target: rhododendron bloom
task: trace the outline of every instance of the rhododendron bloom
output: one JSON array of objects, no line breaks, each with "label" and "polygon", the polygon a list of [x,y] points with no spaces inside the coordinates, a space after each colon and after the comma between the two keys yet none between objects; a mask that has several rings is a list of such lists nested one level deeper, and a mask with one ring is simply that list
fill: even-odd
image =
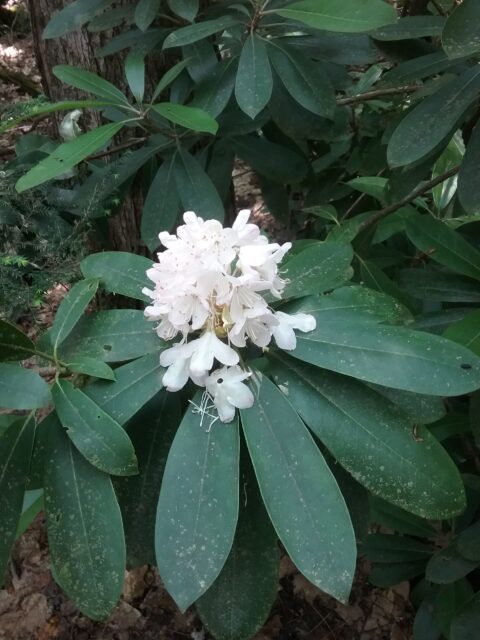
[{"label": "rhododendron bloom", "polygon": [[[158,260],[146,274],[153,284],[153,289],[145,288],[142,292],[152,300],[145,310],[145,315],[149,320],[157,322],[156,331],[162,339],[169,341],[179,336],[179,341],[160,355],[160,363],[167,368],[162,382],[169,391],[179,391],[190,380],[204,388],[209,401],[202,401],[202,408],[212,402],[222,423],[233,420],[236,408],[247,408],[253,405],[253,395],[245,382],[251,374],[239,366],[240,356],[236,349],[246,347],[249,342],[263,349],[274,339],[278,347],[292,351],[296,345],[295,329],[306,332],[314,329],[316,324],[313,316],[301,313],[292,315],[272,310],[264,296],[269,295],[280,299],[286,283],[279,273],[279,263],[291,247],[291,243],[270,243],[257,226],[249,221],[250,211],[241,210],[231,228],[224,227],[216,220],[204,220],[191,211],[184,214],[184,224],[178,227],[176,235],[164,232],[158,236],[165,250],[158,253]],[[215,370],[215,363],[223,366]]]}]

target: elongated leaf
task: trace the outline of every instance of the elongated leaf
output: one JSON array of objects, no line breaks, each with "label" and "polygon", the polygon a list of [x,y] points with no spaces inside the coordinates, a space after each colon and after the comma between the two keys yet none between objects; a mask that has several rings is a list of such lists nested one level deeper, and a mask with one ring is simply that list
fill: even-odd
[{"label": "elongated leaf", "polygon": [[15,539],[17,529],[22,510],[23,501],[32,452],[35,430],[35,420],[31,413],[26,419],[19,418],[0,435],[0,585],[3,585],[6,570],[12,546]]},{"label": "elongated leaf", "polygon": [[165,370],[160,366],[158,353],[153,353],[140,358],[115,370],[116,381],[112,382],[97,381],[85,387],[84,391],[99,406],[115,420],[122,425],[139,411],[162,387],[162,377]]},{"label": "elongated leaf", "polygon": [[218,122],[205,111],[196,107],[185,106],[173,103],[166,102],[153,105],[152,108],[163,117],[172,122],[193,131],[210,133],[214,135],[218,129]]},{"label": "elongated leaf", "polygon": [[470,279],[433,269],[420,269],[403,269],[398,272],[398,276],[399,284],[412,296],[418,299],[447,302],[474,303],[480,302],[480,289],[477,282]]},{"label": "elongated leaf", "polygon": [[456,543],[456,547],[459,553],[466,559],[474,561],[480,561],[480,522],[477,521],[459,533]]},{"label": "elongated leaf", "polygon": [[105,620],[116,605],[123,585],[125,568],[125,544],[120,510],[109,477],[89,464],[76,450],[63,429],[58,426],[53,431],[50,440],[48,454],[49,463],[45,467],[45,507],[49,546],[55,577],[68,596],[83,613],[94,620]]},{"label": "elongated leaf", "polygon": [[62,301],[56,313],[52,328],[49,333],[51,342],[55,349],[62,343],[77,323],[88,305],[94,297],[98,289],[99,279],[86,279],[75,284]]},{"label": "elongated leaf", "polygon": [[363,380],[398,389],[439,396],[448,395],[452,396],[467,393],[480,387],[480,359],[468,350],[441,337],[400,327],[376,325],[318,325],[314,331],[297,335],[297,347],[291,354],[300,360]]},{"label": "elongated leaf", "polygon": [[[228,425],[217,423],[211,425],[209,430],[201,426],[199,413],[189,409],[186,414],[177,432],[167,459],[158,505],[155,534],[156,557],[160,574],[167,589],[179,607],[184,610],[204,593],[216,579],[226,561],[232,545],[237,522],[239,503],[239,441],[238,420]],[[198,395],[195,402],[201,402]]]},{"label": "elongated leaf", "polygon": [[114,420],[91,399],[79,389],[66,380],[58,380],[52,390],[56,411],[70,438],[82,455],[94,466],[107,473],[115,475],[131,475],[138,472],[137,462],[133,446],[128,436],[118,423]]},{"label": "elongated leaf", "polygon": [[150,283],[145,272],[152,267],[152,262],[145,257],[125,252],[115,251],[117,252],[104,252],[90,255],[81,262],[81,271],[85,278],[100,278],[102,286],[109,292],[116,293],[144,301],[150,299],[142,293],[142,289]]},{"label": "elongated leaf", "polygon": [[134,476],[116,479],[115,488],[122,512],[127,550],[127,563],[130,568],[155,563],[155,552],[154,539],[157,504],[165,465],[169,449],[181,418],[180,405],[178,395],[163,390],[142,408],[126,427],[131,438],[138,458],[139,474]]},{"label": "elongated leaf", "polygon": [[23,360],[29,358],[35,351],[35,345],[27,336],[14,325],[3,320],[0,320],[0,358],[2,361],[11,360]]},{"label": "elongated leaf", "polygon": [[60,145],[46,158],[41,161],[17,181],[16,188],[19,193],[44,183],[63,174],[102,147],[123,127],[123,123],[110,123],[88,132],[70,141]]},{"label": "elongated leaf", "polygon": [[250,166],[261,175],[276,182],[279,182],[283,184],[300,182],[305,176],[308,170],[308,165],[304,157],[289,148],[252,135],[245,135],[234,138],[233,147],[236,153]]},{"label": "elongated leaf", "polygon": [[414,16],[409,16],[405,17],[393,24],[387,25],[373,31],[370,35],[373,39],[384,41],[393,41],[406,40],[415,38],[432,37],[441,35],[445,22],[445,18],[441,16],[431,16],[418,15]]},{"label": "elongated leaf", "polygon": [[253,637],[263,624],[274,602],[278,588],[279,552],[276,534],[267,515],[252,469],[242,476],[243,495],[245,499],[241,501],[238,527],[229,557],[219,576],[207,592],[195,604],[203,622],[216,638],[228,638],[232,640]]},{"label": "elongated leaf", "polygon": [[18,538],[27,530],[37,516],[43,509],[43,489],[36,489],[38,490],[27,491],[25,492],[23,502],[21,515],[18,524],[15,537]]},{"label": "elongated leaf", "polygon": [[480,623],[480,592],[478,592],[460,608],[455,611],[455,615],[450,628],[450,636],[451,640],[474,640],[478,634],[478,631]]},{"label": "elongated leaf", "polygon": [[193,21],[198,12],[199,6],[199,0],[167,0],[169,6],[173,13],[191,22]]},{"label": "elongated leaf", "polygon": [[462,206],[468,214],[473,215],[480,213],[480,189],[476,178],[478,174],[478,168],[480,164],[480,125],[476,124],[468,144],[460,169],[458,177],[458,196]]},{"label": "elongated leaf", "polygon": [[171,231],[175,224],[180,212],[180,197],[176,185],[174,171],[175,153],[166,158],[158,170],[152,182],[145,200],[141,221],[141,236],[148,248],[152,251],[158,248],[160,242],[158,236],[161,231]]},{"label": "elongated leaf", "polygon": [[461,556],[454,544],[437,551],[429,560],[426,570],[426,579],[436,584],[447,584],[454,583],[470,573],[480,565],[480,561],[475,561],[469,560]]},{"label": "elongated leaf", "polygon": [[54,15],[45,28],[43,35],[44,39],[58,38],[82,26],[103,9],[112,4],[114,0],[76,0],[70,3]]},{"label": "elongated leaf", "polygon": [[480,280],[480,253],[456,231],[452,229],[443,222],[428,215],[414,217],[407,221],[406,228],[407,234],[412,243],[422,252],[427,253],[435,261],[451,269],[455,272]]},{"label": "elongated leaf", "polygon": [[317,115],[327,118],[332,119],[335,111],[335,97],[334,90],[328,77],[319,63],[313,63],[306,57],[302,56],[292,48],[278,46],[274,43],[268,49],[269,57],[279,78],[291,96],[306,109]]},{"label": "elongated leaf", "polygon": [[275,11],[281,16],[304,23],[311,27],[328,31],[336,31],[344,33],[349,33],[369,31],[378,27],[395,22],[397,16],[394,8],[382,0],[344,0],[340,3],[335,0],[302,0]]},{"label": "elongated leaf", "polygon": [[412,422],[399,408],[355,380],[300,363],[277,352],[273,355],[274,379],[307,424],[348,472],[371,492],[404,509],[425,518],[440,519],[460,513],[466,505],[462,479],[456,467],[445,451],[430,434],[427,429],[421,428],[418,440],[414,436]]},{"label": "elongated leaf", "polygon": [[399,86],[405,85],[411,81],[415,81],[432,76],[444,71],[459,63],[451,60],[441,51],[413,58],[402,62],[386,73],[382,77],[378,85]]},{"label": "elongated leaf", "polygon": [[389,142],[387,152],[388,163],[392,167],[404,166],[421,160],[449,138],[457,128],[468,108],[477,97],[480,86],[480,69],[475,66],[447,84],[430,96],[426,98],[406,115],[394,131]]},{"label": "elongated leaf", "polygon": [[145,90],[145,56],[141,53],[133,50],[128,55],[125,61],[125,74],[130,90],[139,104],[143,101]]},{"label": "elongated leaf", "polygon": [[260,373],[256,373],[252,385],[255,401],[251,409],[241,411],[242,426],[263,499],[271,520],[290,557],[300,571],[315,585],[340,600],[346,600],[349,595],[355,567],[356,547],[353,529],[344,500],[333,476],[315,443],[297,414],[276,386]]},{"label": "elongated leaf", "polygon": [[217,52],[213,44],[207,38],[194,43],[182,46],[182,54],[187,63],[188,74],[196,85],[209,77],[211,73],[216,67],[218,63]]},{"label": "elongated leaf", "polygon": [[51,403],[51,397],[48,385],[35,371],[11,364],[0,363],[0,407],[6,409],[25,410],[38,408],[46,406]]},{"label": "elongated leaf", "polygon": [[86,357],[77,357],[74,362],[70,362],[67,366],[70,371],[81,373],[86,375],[108,380],[115,380],[115,373],[107,364],[94,358]]},{"label": "elongated leaf", "polygon": [[219,32],[223,31],[229,27],[238,23],[238,21],[233,15],[226,15],[222,17],[214,20],[204,21],[180,28],[175,30],[168,35],[164,42],[163,47],[165,49],[182,46],[201,40]]},{"label": "elongated leaf", "polygon": [[168,70],[162,77],[159,81],[155,89],[154,93],[152,97],[152,104],[162,92],[180,75],[187,65],[187,60],[181,60]]},{"label": "elongated leaf", "polygon": [[252,32],[245,41],[240,57],[235,86],[235,96],[240,109],[252,119],[256,117],[268,103],[272,94],[273,80],[269,59],[264,41]]},{"label": "elongated leaf", "polygon": [[380,588],[390,588],[407,580],[411,580],[423,574],[425,570],[425,559],[418,561],[414,561],[398,563],[384,563],[375,565],[372,569],[369,575],[369,579],[372,584]]},{"label": "elongated leaf", "polygon": [[[389,400],[389,401],[398,406],[413,424],[429,424],[437,421],[444,417],[446,413],[446,408],[442,397],[424,395],[412,392],[398,390],[371,383],[366,384],[372,389]],[[435,436],[439,439],[436,431]]]},{"label": "elongated leaf", "polygon": [[142,311],[125,309],[112,309],[83,317],[59,350],[59,354],[62,360],[74,363],[83,358],[93,358],[105,362],[117,362],[132,359],[150,353],[156,352],[164,346],[163,341],[158,338],[154,331],[153,324],[146,320]]},{"label": "elongated leaf", "polygon": [[112,103],[121,106],[129,103],[126,97],[116,86],[92,72],[87,70],[66,65],[59,65],[54,67],[52,71],[57,78],[63,82],[78,89],[97,96]]},{"label": "elongated leaf", "polygon": [[146,31],[155,19],[160,8],[161,0],[139,0],[135,9],[135,23],[142,31]]},{"label": "elongated leaf", "polygon": [[236,62],[234,58],[220,61],[210,74],[196,87],[193,99],[192,104],[206,111],[215,118],[224,110],[228,103],[232,94],[235,85],[236,73]]},{"label": "elongated leaf", "polygon": [[184,210],[193,210],[205,219],[215,219],[223,221],[224,217],[224,208],[219,195],[214,185],[197,160],[185,149],[181,148],[175,156],[174,167],[174,174],[177,188]]},{"label": "elongated leaf", "polygon": [[289,260],[284,266],[288,283],[282,296],[287,299],[300,297],[310,293],[329,291],[348,281],[353,276],[353,270],[350,265],[353,258],[353,251],[351,245],[333,242],[323,242],[312,245]]},{"label": "elongated leaf", "polygon": [[442,34],[442,42],[443,48],[450,58],[457,58],[470,55],[476,53],[480,48],[480,15],[478,3],[473,0],[464,0],[461,4],[456,6],[455,9],[449,17]]},{"label": "elongated leaf", "polygon": [[392,563],[408,561],[427,560],[432,553],[433,548],[417,540],[403,536],[394,535],[388,534],[377,533],[368,535],[365,541],[362,545],[362,550],[367,556],[370,561],[382,563]]},{"label": "elongated leaf", "polygon": [[465,346],[473,351],[476,355],[480,356],[480,310],[477,310],[470,313],[461,320],[453,323],[447,328],[443,335],[447,338]]}]

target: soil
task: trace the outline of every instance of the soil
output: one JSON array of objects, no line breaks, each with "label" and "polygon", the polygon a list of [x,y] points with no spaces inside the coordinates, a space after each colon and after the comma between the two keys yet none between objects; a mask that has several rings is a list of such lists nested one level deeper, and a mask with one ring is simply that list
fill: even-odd
[{"label": "soil", "polygon": [[[180,640],[186,638],[194,640],[208,640],[212,638],[192,609],[182,615],[163,587],[155,569],[147,566],[126,573],[123,595],[119,604],[106,624],[94,623],[78,612],[51,577],[45,525],[42,514],[15,544],[4,590],[0,590],[0,640]],[[256,636],[256,640],[411,640],[414,613],[409,600],[409,584],[403,583],[392,589],[374,589],[368,582],[367,567],[360,563],[349,603],[344,605],[323,594],[300,574],[287,557],[282,556],[278,596],[265,626]],[[252,209],[257,224],[273,235],[279,235],[276,223],[265,209],[254,174],[243,163],[235,167],[234,179],[238,208],[247,207]],[[11,32],[0,36],[0,63],[24,74],[39,83],[31,42],[28,36],[18,40]],[[66,290],[60,284],[51,293],[37,318],[45,327],[50,325],[55,308]],[[0,83],[0,102],[4,104],[29,98],[16,84]],[[21,131],[0,138],[0,162],[11,154],[14,140]]]}]

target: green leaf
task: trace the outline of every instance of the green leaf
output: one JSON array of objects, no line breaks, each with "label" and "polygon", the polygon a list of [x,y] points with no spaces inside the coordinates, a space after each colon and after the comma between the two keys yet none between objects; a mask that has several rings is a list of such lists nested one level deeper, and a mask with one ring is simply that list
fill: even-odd
[{"label": "green leaf", "polygon": [[150,353],[156,352],[163,347],[164,343],[155,333],[153,324],[146,320],[142,311],[126,309],[111,309],[83,317],[60,349],[59,356],[66,362],[76,362],[85,358],[93,358],[105,362],[118,362],[132,359]]},{"label": "green leaf", "polygon": [[36,489],[38,490],[27,491],[25,492],[23,502],[21,515],[18,524],[15,537],[18,538],[27,530],[37,516],[43,509],[43,489]]},{"label": "green leaf", "polygon": [[462,479],[456,467],[445,451],[427,429],[421,427],[418,440],[414,437],[412,421],[402,410],[378,394],[353,379],[305,365],[275,351],[272,355],[274,379],[309,427],[328,449],[339,463],[359,482],[374,494],[408,511],[425,518],[442,519],[460,513],[466,506]]},{"label": "green leaf", "polygon": [[141,220],[141,236],[150,251],[154,251],[158,248],[160,243],[158,235],[160,231],[171,231],[180,213],[180,197],[176,185],[174,171],[175,154],[171,154],[164,159],[151,184],[145,200]]},{"label": "green leaf", "polygon": [[[465,151],[465,147],[461,133],[457,131],[443,152],[435,163],[432,173],[432,179],[436,178],[453,169],[461,165]],[[432,189],[432,194],[437,211],[442,212],[452,200],[457,190],[458,175],[454,174]]]},{"label": "green leaf", "polygon": [[476,124],[468,144],[458,176],[458,195],[461,205],[468,214],[472,215],[476,215],[480,213],[480,188],[477,180],[478,168],[480,161],[480,124]]},{"label": "green leaf", "polygon": [[138,472],[137,462],[133,446],[128,436],[121,426],[104,411],[88,396],[69,382],[65,380],[58,380],[52,390],[56,410],[62,424],[65,428],[69,437],[83,456],[94,466],[104,472],[115,475],[131,475]]},{"label": "green leaf", "polygon": [[162,389],[162,376],[165,370],[160,366],[158,353],[153,353],[140,358],[132,362],[115,369],[116,380],[113,382],[97,381],[85,387],[84,392],[99,406],[115,420],[122,425],[134,415],[156,394]]},{"label": "green leaf", "polygon": [[23,360],[29,358],[35,351],[35,345],[27,336],[14,325],[3,320],[0,320],[0,360]]},{"label": "green leaf", "polygon": [[120,251],[112,251],[93,254],[84,259],[81,263],[80,268],[85,278],[100,278],[102,286],[108,291],[143,301],[150,300],[141,290],[150,283],[145,273],[152,267],[152,262],[146,258],[142,256]]},{"label": "green leaf", "polygon": [[168,35],[164,42],[163,47],[165,49],[182,46],[193,43],[225,30],[238,23],[238,19],[231,15],[226,15],[218,19],[199,22],[182,28],[176,29]]},{"label": "green leaf", "polygon": [[[389,401],[398,406],[409,419],[412,424],[429,424],[437,421],[445,416],[446,410],[443,398],[436,396],[424,395],[412,392],[394,389],[371,383],[365,383],[372,389],[389,400]],[[439,439],[436,433],[435,436]]]},{"label": "green leaf", "polygon": [[[478,634],[480,622],[480,592],[478,592],[460,608],[455,611],[455,615],[452,621],[450,629],[450,640],[474,640]],[[476,19],[478,20],[478,15]]]},{"label": "green leaf", "polygon": [[254,33],[251,33],[245,41],[241,52],[235,86],[235,96],[240,109],[252,119],[260,113],[269,102],[273,87],[273,78],[266,47],[264,41]]},{"label": "green leaf", "polygon": [[110,139],[123,128],[123,122],[103,125],[80,136],[71,141],[60,144],[48,157],[42,160],[17,181],[16,190],[20,193],[44,183],[63,174],[99,149],[105,146]]},{"label": "green leaf", "polygon": [[82,26],[94,17],[104,9],[113,3],[113,0],[75,0],[53,15],[46,27],[43,33],[43,38],[46,39],[58,38]]},{"label": "green leaf", "polygon": [[480,68],[474,66],[455,79],[449,82],[433,94],[424,99],[421,103],[408,112],[394,131],[388,144],[387,155],[388,162],[391,167],[397,167],[406,165],[419,161],[441,145],[446,143],[458,127],[470,105],[477,99],[480,86]]},{"label": "green leaf", "polygon": [[476,303],[480,302],[480,289],[477,282],[436,269],[423,268],[401,269],[397,275],[399,283],[410,295],[420,300],[428,300],[445,302]]},{"label": "green leaf", "polygon": [[183,206],[183,211],[192,210],[205,219],[214,219],[223,221],[224,217],[224,209],[223,204],[217,191],[211,180],[197,160],[184,148],[180,148],[175,157],[174,164],[174,174],[178,192]]},{"label": "green leaf", "polygon": [[159,11],[161,3],[161,0],[139,0],[135,8],[135,16],[134,14],[135,23],[141,31],[146,31],[155,19]]},{"label": "green leaf", "polygon": [[238,525],[231,551],[226,563],[217,579],[209,589],[195,604],[202,620],[214,637],[235,640],[252,637],[260,630],[266,619],[276,597],[278,588],[279,556],[277,537],[268,517],[252,470],[242,477],[242,498]]},{"label": "green leaf", "polygon": [[139,104],[143,101],[145,90],[145,57],[143,53],[132,50],[127,56],[125,62],[125,75],[130,89],[135,99]]},{"label": "green leaf", "polygon": [[406,16],[394,23],[377,29],[368,35],[376,40],[385,41],[394,41],[407,40],[416,38],[433,37],[440,36],[445,24],[445,18],[442,16],[422,15]]},{"label": "green leaf", "polygon": [[[239,440],[238,421],[228,424],[215,423],[208,428],[200,424],[201,417],[192,407],[187,412],[176,434],[167,459],[158,505],[155,535],[157,565],[162,579],[168,591],[179,607],[183,611],[202,595],[216,579],[226,561],[231,548],[237,522],[239,503]],[[200,393],[195,401],[200,403]]]},{"label": "green leaf", "polygon": [[350,265],[353,258],[353,251],[351,245],[342,243],[330,242],[319,242],[310,246],[284,263],[281,270],[285,272],[287,284],[282,295],[285,299],[297,298],[312,293],[329,291],[347,282],[353,275],[353,270]]},{"label": "green leaf", "polygon": [[229,101],[235,85],[236,73],[236,60],[233,58],[220,61],[210,74],[196,87],[192,102],[193,105],[203,109],[215,118],[222,113]]},{"label": "green leaf", "polygon": [[49,333],[50,340],[55,350],[66,338],[80,319],[88,305],[95,296],[98,288],[99,279],[87,279],[76,283],[70,290],[62,301],[55,316],[52,327]]},{"label": "green leaf", "polygon": [[378,533],[367,535],[366,541],[362,544],[362,551],[368,558],[371,562],[386,563],[393,563],[423,560],[427,561],[433,550],[431,546],[425,544],[417,540],[403,536]]},{"label": "green leaf", "polygon": [[402,533],[419,537],[434,538],[436,534],[435,528],[426,520],[412,514],[378,497],[370,496],[370,501],[371,521],[384,527]]},{"label": "green leaf", "polygon": [[378,86],[403,86],[410,82],[415,81],[435,75],[444,71],[457,64],[459,62],[449,60],[441,50],[436,52],[410,59],[402,62],[383,75]]},{"label": "green leaf", "polygon": [[0,407],[7,409],[23,410],[34,409],[47,406],[51,403],[51,397],[49,388],[46,382],[34,371],[30,369],[26,369],[16,365],[0,363]]},{"label": "green leaf", "polygon": [[419,561],[415,561],[399,563],[386,563],[374,566],[370,572],[369,577],[370,582],[375,586],[384,589],[389,588],[406,581],[414,578],[423,574],[425,569],[425,559]]},{"label": "green leaf", "polygon": [[214,136],[218,129],[218,122],[205,111],[196,107],[186,106],[168,102],[152,105],[152,109],[168,120],[185,128],[193,131],[210,133]]},{"label": "green leaf", "polygon": [[250,166],[260,174],[272,180],[283,184],[301,182],[309,170],[309,166],[305,158],[291,149],[287,147],[253,135],[236,136],[232,141],[235,152]]},{"label": "green leaf", "polygon": [[32,452],[35,430],[35,421],[32,413],[25,419],[19,418],[0,435],[0,586],[3,586],[4,578],[22,510],[23,501]]},{"label": "green leaf", "polygon": [[122,512],[127,550],[127,563],[130,568],[156,563],[154,539],[157,504],[166,460],[172,441],[181,419],[180,405],[178,395],[163,390],[144,406],[126,426],[137,454],[139,471],[138,475],[115,479],[115,488]]},{"label": "green leaf", "polygon": [[446,330],[443,335],[448,339],[463,345],[472,351],[478,356],[480,356],[480,310],[476,310],[466,315],[462,320],[452,323]]},{"label": "green leaf", "polygon": [[74,362],[70,362],[67,366],[70,371],[90,376],[107,380],[115,380],[115,373],[107,364],[94,358],[86,357],[76,357]]},{"label": "green leaf", "polygon": [[313,63],[306,57],[297,52],[292,48],[286,46],[282,47],[278,46],[273,40],[268,50],[268,55],[279,78],[289,93],[301,106],[315,114],[329,119],[333,119],[336,107],[334,90],[328,77],[319,62]]},{"label": "green leaf", "polygon": [[480,562],[480,521],[477,522],[460,532],[457,537],[456,543],[456,547],[459,553],[465,558],[469,560]]},{"label": "green leaf", "polygon": [[448,18],[442,34],[442,45],[449,58],[457,58],[474,54],[480,49],[480,14],[478,2],[474,0],[465,0],[460,4],[455,6],[455,9]]},{"label": "green leaf", "polygon": [[199,7],[199,0],[167,0],[169,6],[171,10],[174,14],[179,16],[190,22],[192,22],[197,14]]},{"label": "green leaf", "polygon": [[398,389],[437,396],[453,396],[471,392],[480,387],[480,359],[468,350],[441,337],[400,327],[377,325],[320,325],[312,332],[297,334],[297,347],[291,354],[300,360],[363,380]]},{"label": "green leaf", "polygon": [[159,81],[156,87],[152,97],[152,104],[162,92],[178,77],[188,64],[188,60],[181,60],[168,70],[162,77]]},{"label": "green leaf", "polygon": [[397,16],[394,8],[382,0],[344,0],[340,3],[335,0],[305,0],[288,5],[281,9],[277,9],[276,13],[286,18],[302,22],[317,29],[345,33],[365,32],[395,22]]},{"label": "green leaf", "polygon": [[128,101],[126,97],[116,86],[92,72],[87,70],[67,65],[58,65],[53,68],[52,72],[59,80],[69,85],[86,92],[97,96],[114,104],[121,106],[128,105]]},{"label": "green leaf", "polygon": [[119,600],[124,580],[125,566],[125,545],[120,511],[110,479],[107,475],[93,467],[78,453],[62,428],[57,426],[52,433],[47,454],[49,463],[45,466],[45,508],[49,546],[55,578],[68,596],[83,614],[95,620],[106,620]]},{"label": "green leaf", "polygon": [[449,584],[457,581],[467,575],[479,566],[480,562],[468,560],[460,555],[454,544],[437,551],[431,558],[428,563],[426,570],[426,579],[436,584]]},{"label": "green leaf", "polygon": [[316,586],[343,602],[349,597],[355,567],[356,547],[354,532],[346,506],[335,479],[312,438],[295,411],[275,385],[257,371],[251,386],[256,400],[251,409],[241,411],[242,426],[263,499],[271,520],[288,554],[299,570]]},{"label": "green leaf", "polygon": [[452,229],[444,222],[427,215],[418,215],[408,220],[406,224],[406,229],[409,239],[421,252],[426,253],[435,261],[453,270],[454,272],[480,280],[480,253],[456,231]]},{"label": "green leaf", "polygon": [[394,298],[360,285],[350,285],[336,289],[327,295],[313,295],[289,304],[286,310],[290,313],[300,312],[313,314],[319,324],[332,323],[336,325],[340,323],[355,324],[372,322],[377,323],[381,322],[396,323],[410,321],[412,317],[408,310],[404,307]]},{"label": "green leaf", "polygon": [[444,637],[450,638],[450,634],[454,620],[458,611],[460,611],[471,599],[473,595],[473,590],[468,580],[462,579],[437,590],[433,602],[433,608],[434,620],[437,626],[441,628]]}]

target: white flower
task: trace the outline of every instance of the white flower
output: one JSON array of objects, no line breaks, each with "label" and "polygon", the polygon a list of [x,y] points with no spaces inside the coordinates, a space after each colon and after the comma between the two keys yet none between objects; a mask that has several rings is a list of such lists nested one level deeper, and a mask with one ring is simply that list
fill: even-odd
[{"label": "white flower", "polygon": [[81,129],[77,122],[82,115],[82,111],[77,109],[70,112],[63,118],[59,126],[59,133],[65,142],[68,142],[73,140],[82,133]]},{"label": "white flower", "polygon": [[[176,391],[184,387],[190,378],[198,386],[207,387],[206,394],[211,396],[222,421],[232,420],[236,408],[254,400],[251,391],[241,382],[249,376],[238,365],[239,355],[235,348],[246,347],[249,342],[260,348],[266,347],[274,337],[279,348],[294,349],[296,342],[294,330],[309,331],[315,327],[314,317],[303,314],[292,316],[271,310],[265,296],[280,298],[286,283],[279,273],[279,264],[292,244],[269,243],[256,224],[248,223],[250,211],[241,210],[231,228],[224,228],[218,220],[204,220],[191,211],[184,214],[184,224],[178,227],[176,235],[164,231],[158,235],[165,249],[158,254],[158,261],[146,272],[153,288],[144,288],[143,293],[151,300],[145,310],[145,317],[157,323],[155,329],[160,338],[168,341],[180,336],[179,342],[161,353],[160,362],[167,369],[163,377],[163,384],[170,391]],[[212,373],[215,363],[221,367]]]},{"label": "white flower", "polygon": [[238,365],[233,367],[224,367],[213,372],[206,380],[205,386],[218,412],[219,417],[222,422],[230,422],[234,419],[235,413],[235,408],[243,409],[250,408],[254,402],[254,397],[247,385],[242,382],[252,375],[242,370]]}]

